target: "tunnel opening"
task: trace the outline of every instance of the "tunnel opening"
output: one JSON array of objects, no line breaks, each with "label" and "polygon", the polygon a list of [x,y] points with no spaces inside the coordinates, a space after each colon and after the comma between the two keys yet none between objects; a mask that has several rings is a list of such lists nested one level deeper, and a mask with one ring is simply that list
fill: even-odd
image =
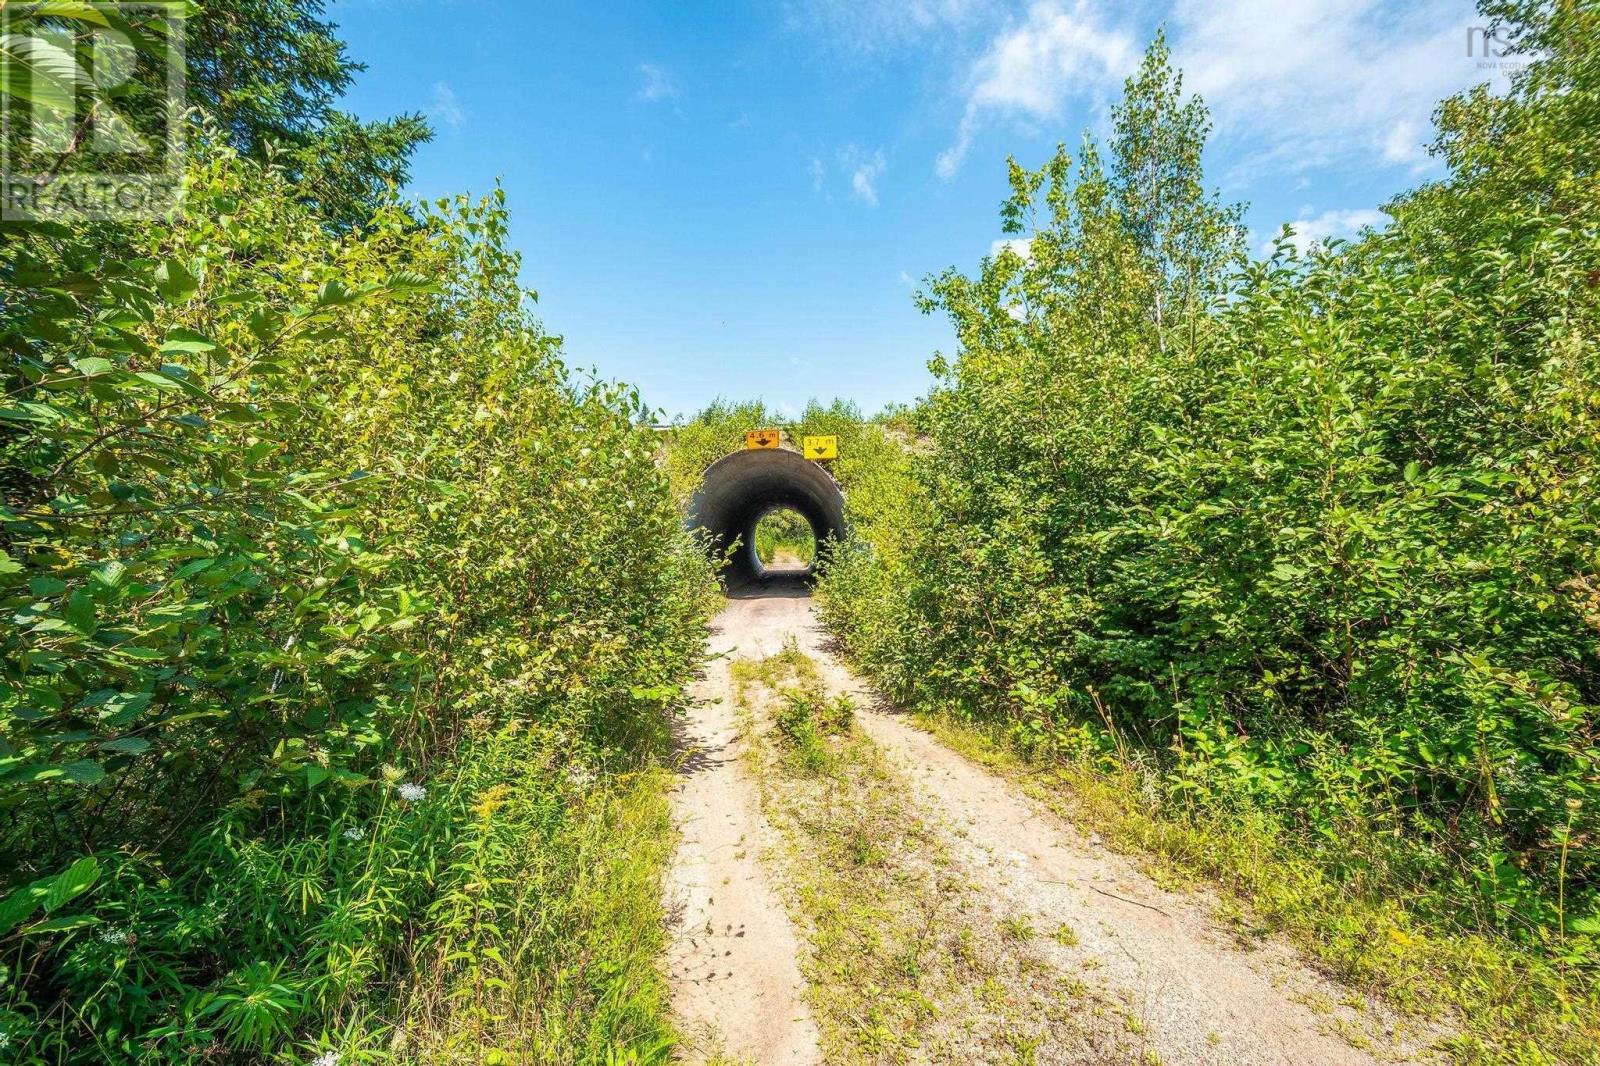
[{"label": "tunnel opening", "polygon": [[803,574],[809,571],[815,560],[817,543],[809,522],[796,509],[780,507],[768,511],[757,520],[754,533],[755,560],[764,575],[787,574],[792,575]]},{"label": "tunnel opening", "polygon": [[[709,549],[720,559],[729,552],[723,582],[730,591],[779,580],[810,579],[832,543],[841,542],[845,536],[844,499],[838,485],[823,467],[785,449],[746,450],[725,457],[707,468],[700,487],[690,503],[688,525],[703,532]],[[814,558],[800,570],[763,566],[759,551],[762,519],[783,511],[793,511],[810,530]]]}]

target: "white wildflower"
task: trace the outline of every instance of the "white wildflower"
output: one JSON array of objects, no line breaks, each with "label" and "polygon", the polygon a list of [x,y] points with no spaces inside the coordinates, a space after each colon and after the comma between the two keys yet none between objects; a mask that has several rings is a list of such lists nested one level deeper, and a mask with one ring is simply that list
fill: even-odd
[{"label": "white wildflower", "polygon": [[354,842],[359,842],[364,839],[365,833],[364,829],[359,826],[351,826],[344,829],[342,835],[345,839]]},{"label": "white wildflower", "polygon": [[339,1054],[334,1051],[327,1051],[316,1058],[312,1061],[311,1066],[339,1066],[341,1060]]},{"label": "white wildflower", "polygon": [[577,791],[585,791],[592,785],[595,779],[595,773],[588,767],[578,765],[569,769],[567,776],[569,784]]},{"label": "white wildflower", "polygon": [[100,931],[99,938],[103,943],[118,945],[125,945],[131,943],[133,938],[131,932],[123,928],[108,926]]},{"label": "white wildflower", "polygon": [[1151,812],[1159,811],[1163,802],[1163,796],[1158,782],[1153,774],[1147,773],[1141,775],[1139,792],[1145,808]]},{"label": "white wildflower", "polygon": [[426,788],[416,783],[407,782],[399,785],[398,794],[402,799],[410,803],[417,803],[425,799],[427,792]]}]

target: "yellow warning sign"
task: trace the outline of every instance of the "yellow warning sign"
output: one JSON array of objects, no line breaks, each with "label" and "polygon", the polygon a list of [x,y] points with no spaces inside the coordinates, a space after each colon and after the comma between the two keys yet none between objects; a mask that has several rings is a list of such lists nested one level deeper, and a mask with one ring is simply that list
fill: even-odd
[{"label": "yellow warning sign", "polygon": [[745,449],[774,449],[778,447],[781,439],[781,431],[776,429],[760,429],[745,433]]},{"label": "yellow warning sign", "polygon": [[820,435],[818,436],[804,436],[803,441],[803,453],[807,459],[817,460],[837,458],[837,437],[833,435]]}]

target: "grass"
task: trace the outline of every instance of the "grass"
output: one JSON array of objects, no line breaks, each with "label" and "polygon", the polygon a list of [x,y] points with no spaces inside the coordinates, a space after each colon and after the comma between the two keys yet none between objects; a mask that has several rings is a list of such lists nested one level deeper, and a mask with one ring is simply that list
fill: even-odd
[{"label": "grass", "polygon": [[1137,1061],[1117,1007],[1042,959],[1027,919],[999,916],[947,852],[939,828],[911,797],[909,785],[857,727],[848,700],[827,697],[812,661],[792,645],[768,659],[733,663],[737,697],[751,736],[747,751],[765,814],[783,837],[776,856],[807,948],[801,965],[829,1063],[941,1061],[1014,1063],[1071,1059],[1112,1063]]},{"label": "grass", "polygon": [[511,730],[484,741],[466,768],[479,799],[441,878],[426,937],[412,949],[412,978],[388,1047],[395,1060],[431,1063],[561,1063],[647,1064],[668,1062],[677,1039],[669,1021],[668,989],[656,963],[666,941],[660,886],[675,843],[667,797],[671,775],[648,759],[620,772],[574,766],[561,756]]},{"label": "grass", "polygon": [[1406,912],[1406,886],[1368,882],[1358,890],[1331,878],[1317,858],[1298,853],[1266,822],[1235,813],[1151,806],[1137,766],[1111,770],[1084,762],[1026,758],[999,728],[979,726],[944,715],[919,713],[916,718],[950,748],[1020,783],[1031,795],[1084,830],[1096,832],[1113,848],[1142,859],[1149,874],[1168,885],[1206,883],[1220,890],[1219,914],[1244,938],[1282,933],[1336,977],[1421,1019],[1441,1020],[1455,1031],[1441,1046],[1455,1062],[1549,1066],[1560,1063],[1600,1062],[1600,997],[1591,978],[1501,938],[1428,927]]}]

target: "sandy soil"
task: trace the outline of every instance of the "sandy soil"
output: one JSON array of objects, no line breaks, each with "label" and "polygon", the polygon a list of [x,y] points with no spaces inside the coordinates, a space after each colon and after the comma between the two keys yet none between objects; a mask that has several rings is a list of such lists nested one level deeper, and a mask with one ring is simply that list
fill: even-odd
[{"label": "sandy soil", "polygon": [[781,548],[774,551],[773,558],[766,566],[769,573],[780,573],[787,571],[798,573],[805,571],[808,565],[797,553]]},{"label": "sandy soil", "polygon": [[[1053,963],[1117,998],[1163,1064],[1260,1064],[1264,1066],[1339,1066],[1389,1061],[1415,1054],[1385,1011],[1322,978],[1285,945],[1268,942],[1244,948],[1218,926],[1205,894],[1174,894],[1049,811],[1013,784],[958,755],[899,715],[875,706],[873,695],[829,653],[810,601],[792,591],[785,595],[731,600],[714,629],[712,649],[757,658],[776,652],[791,637],[818,662],[830,690],[856,696],[860,728],[885,751],[923,803],[940,817],[952,851],[967,877],[986,888],[996,906],[1046,929],[1065,924],[1077,932],[1077,945],[1050,944]],[[814,1025],[805,1011],[795,935],[757,858],[765,835],[752,786],[735,768],[733,706],[725,659],[711,665],[685,731],[699,752],[688,766],[677,807],[685,838],[674,890],[687,904],[672,962],[679,1014],[694,1024],[715,1026],[728,1052],[763,1064],[817,1061]]]},{"label": "sandy soil", "polygon": [[817,1031],[803,999],[804,985],[798,967],[799,943],[759,856],[772,839],[760,816],[755,787],[740,767],[740,746],[729,664],[735,656],[764,657],[781,649],[790,601],[780,598],[734,600],[713,626],[708,648],[714,656],[691,694],[692,702],[679,726],[680,779],[673,796],[674,815],[682,837],[665,899],[674,934],[667,960],[675,1008],[688,1040],[684,1057],[695,1063],[722,1058],[766,1064],[819,1064]]}]

